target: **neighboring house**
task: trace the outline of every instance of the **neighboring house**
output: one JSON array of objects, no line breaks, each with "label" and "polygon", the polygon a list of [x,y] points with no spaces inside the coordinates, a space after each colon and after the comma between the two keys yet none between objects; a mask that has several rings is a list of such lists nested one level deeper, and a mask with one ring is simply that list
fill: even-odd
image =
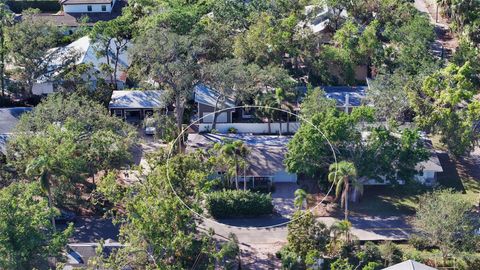
[{"label": "neighboring house", "polygon": [[[84,268],[88,266],[88,263],[91,258],[98,256],[97,250],[101,245],[98,243],[72,243],[67,245],[67,260],[65,264],[64,270],[73,269]],[[103,248],[101,254],[102,256],[107,257],[113,252],[124,247],[125,246],[119,243],[108,240],[103,244]]]},{"label": "neighboring house", "polygon": [[[339,24],[346,20],[348,16],[346,9],[335,11],[326,6],[310,5],[305,7],[305,14],[307,15],[308,19],[305,25],[315,34],[329,34],[327,39],[325,39],[325,42],[329,42],[335,31],[335,27],[333,20],[334,17],[338,17],[338,24]],[[335,26],[340,27],[340,25]]]},{"label": "neighboring house", "polygon": [[[256,135],[234,134],[225,135],[219,134],[189,134],[187,142],[187,151],[192,151],[198,149],[209,149],[216,143],[221,143],[230,140],[234,141],[239,140],[243,141],[248,148],[250,152],[247,158],[248,166],[245,172],[246,180],[253,185],[256,183],[297,183],[297,175],[294,173],[287,173],[284,163],[284,159],[287,152],[287,145],[292,136],[274,136]],[[243,172],[239,174],[240,182],[244,179]]]},{"label": "neighboring house", "polygon": [[6,143],[9,136],[11,135],[21,116],[23,114],[32,110],[32,108],[26,107],[14,107],[10,108],[0,108],[0,154],[6,154]]},{"label": "neighboring house", "polygon": [[[96,78],[97,76],[104,79],[108,83],[112,83],[110,76],[104,73],[101,68],[102,66],[107,64],[107,57],[103,56],[99,57],[97,55],[99,45],[92,42],[92,41],[87,35],[75,41],[64,47],[52,49],[61,51],[55,59],[51,59],[49,64],[51,69],[54,74],[48,74],[37,79],[33,86],[32,92],[36,95],[41,95],[55,92],[57,84],[61,82],[55,78],[55,73],[59,73],[58,66],[61,66],[61,62],[65,62],[66,55],[70,54],[74,56],[74,65],[86,64],[91,65],[91,70],[84,74],[83,79],[91,83],[92,89],[95,89],[97,83]],[[118,89],[123,89],[125,86],[127,76],[126,71],[130,64],[128,55],[126,50],[119,55],[117,73],[115,78]],[[112,60],[116,47],[115,43],[111,41],[109,50],[110,52],[110,65],[113,70],[115,64]]]},{"label": "neighboring house", "polygon": [[60,4],[62,5],[62,8],[65,13],[111,13],[115,4],[116,0],[60,0]]},{"label": "neighboring house", "polygon": [[217,111],[222,111],[217,114],[216,126],[215,129],[221,133],[226,133],[233,128],[239,133],[266,134],[278,134],[281,125],[282,133],[291,133],[296,131],[299,126],[299,122],[282,123],[282,126],[279,122],[269,124],[261,121],[255,115],[255,108],[249,108],[238,105],[230,98],[221,97],[218,92],[204,85],[200,84],[195,87],[194,96],[194,101],[197,107],[197,112],[194,124],[198,126],[198,131],[203,132],[210,131],[214,117],[215,105],[218,101]]},{"label": "neighboring house", "polygon": [[368,86],[321,86],[320,88],[324,90],[326,94],[326,97],[330,98],[335,100],[337,104],[337,108],[347,113],[351,113],[354,108],[363,105],[363,101],[366,96],[366,91],[368,88]]},{"label": "neighboring house", "polygon": [[139,122],[147,116],[152,115],[154,111],[169,111],[163,96],[164,91],[160,90],[126,90],[122,91],[113,91],[110,103],[109,104],[109,109],[112,114],[131,122]]},{"label": "neighboring house", "polygon": [[198,84],[200,85],[195,86],[194,93],[194,100],[197,105],[197,116],[199,120],[198,123],[212,123],[214,118],[215,107],[217,103],[217,111],[224,110],[217,115],[216,123],[232,123],[234,118],[233,114],[235,113],[235,102],[231,99],[227,97],[221,97],[218,92],[202,84]]},{"label": "neighboring house", "polygon": [[422,264],[412,260],[408,260],[391,266],[390,266],[386,268],[383,268],[383,270],[436,270],[438,269]]},{"label": "neighboring house", "polygon": [[[415,180],[420,183],[427,186],[434,186],[437,182],[438,173],[443,172],[443,168],[441,164],[437,154],[433,148],[431,141],[425,138],[423,138],[425,146],[430,152],[430,157],[426,160],[417,164],[415,168],[419,173],[415,176]],[[365,185],[389,185],[391,181],[382,181],[371,179],[362,183]],[[399,184],[405,184],[404,180],[398,179]]]},{"label": "neighboring house", "polygon": [[66,27],[70,34],[79,26],[84,18],[86,18],[86,26],[92,26],[99,21],[109,21],[121,15],[122,8],[127,5],[127,0],[64,0],[59,2],[62,6],[62,10],[56,13],[44,13],[36,14],[32,19],[48,22],[60,27]]}]

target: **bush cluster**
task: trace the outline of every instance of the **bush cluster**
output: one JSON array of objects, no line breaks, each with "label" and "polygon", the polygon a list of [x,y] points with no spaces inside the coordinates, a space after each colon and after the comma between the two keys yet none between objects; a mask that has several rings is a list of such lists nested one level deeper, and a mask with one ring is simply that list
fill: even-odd
[{"label": "bush cluster", "polygon": [[255,192],[240,190],[225,190],[223,191],[216,191],[207,195],[206,204],[207,209],[214,218],[221,218],[236,217],[249,216],[249,217],[270,214],[273,212],[272,197],[268,194],[264,194]]}]

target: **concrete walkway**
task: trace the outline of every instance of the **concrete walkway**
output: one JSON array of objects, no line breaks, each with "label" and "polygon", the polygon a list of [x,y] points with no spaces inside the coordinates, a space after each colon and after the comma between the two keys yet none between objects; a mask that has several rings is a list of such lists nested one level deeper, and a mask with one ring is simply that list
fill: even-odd
[{"label": "concrete walkway", "polygon": [[437,6],[436,2],[429,0],[415,0],[413,4],[416,9],[421,12],[427,14],[430,19],[431,24],[435,26],[436,40],[432,46],[432,50],[435,55],[440,58],[447,58],[451,56],[456,49],[458,45],[458,40],[452,33],[446,19],[442,17],[440,10],[439,9],[437,17]]}]

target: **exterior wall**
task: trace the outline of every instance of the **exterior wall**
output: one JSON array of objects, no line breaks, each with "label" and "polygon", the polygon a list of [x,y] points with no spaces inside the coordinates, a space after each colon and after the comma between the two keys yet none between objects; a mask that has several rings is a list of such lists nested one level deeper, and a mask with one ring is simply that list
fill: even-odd
[{"label": "exterior wall", "polygon": [[[65,4],[63,5],[63,9],[65,13],[77,13],[104,12],[109,13],[112,11],[115,1],[112,1],[112,4]],[[88,6],[92,7],[92,11],[88,11]],[[106,11],[102,11],[102,6],[106,7]]]},{"label": "exterior wall", "polygon": [[33,95],[40,95],[52,93],[54,92],[54,87],[52,82],[47,82],[45,83],[34,83],[32,90]]},{"label": "exterior wall", "polygon": [[[221,133],[228,133],[228,129],[232,127],[236,129],[238,133],[268,134],[269,134],[268,123],[216,123],[216,130]],[[287,123],[282,123],[282,133],[292,133],[297,131],[300,125],[300,122],[289,122],[289,132],[287,132]],[[201,123],[197,126],[199,126],[199,132],[206,132],[210,131],[211,127],[211,123]],[[279,133],[280,127],[280,123],[271,123],[271,134],[275,134]]]},{"label": "exterior wall", "polygon": [[[204,115],[209,113],[213,113],[215,109],[216,108],[207,105],[201,104],[199,102],[197,109],[198,107],[198,114],[199,118],[200,118]],[[232,112],[235,110],[231,109],[233,110],[225,110],[221,112],[228,112],[227,115],[227,119],[226,123],[231,123],[232,121]],[[203,119],[199,119],[199,123],[204,123]],[[218,126],[218,121],[217,124]]]},{"label": "exterior wall", "polygon": [[[160,109],[146,108],[137,108],[139,109],[133,108],[124,109],[122,108],[109,108],[111,114],[118,117],[122,117],[121,118],[126,120],[126,112],[129,111],[139,111],[140,113],[140,115],[139,120],[143,120],[146,116],[146,113],[150,111],[157,111]],[[163,113],[165,110],[163,109],[159,110]],[[117,115],[117,112],[121,112],[121,115]]]},{"label": "exterior wall", "polygon": [[280,171],[273,175],[273,182],[276,183],[296,183],[297,181],[297,174],[293,173],[289,173],[285,171]]}]

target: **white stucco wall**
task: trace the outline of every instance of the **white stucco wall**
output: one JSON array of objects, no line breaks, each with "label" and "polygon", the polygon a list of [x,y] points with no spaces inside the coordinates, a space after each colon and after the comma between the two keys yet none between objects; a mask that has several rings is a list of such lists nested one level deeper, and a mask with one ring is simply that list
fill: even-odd
[{"label": "white stucco wall", "polygon": [[[229,128],[233,127],[237,129],[238,133],[269,134],[268,123],[216,123],[216,130],[221,133],[227,133]],[[211,123],[200,123],[199,126],[199,132],[206,132],[210,130],[212,125]],[[289,122],[289,132],[296,132],[300,126],[300,122]],[[277,133],[280,129],[280,123],[271,123],[271,133]],[[287,132],[287,123],[282,123],[282,132],[285,133]]]},{"label": "white stucco wall", "polygon": [[35,95],[39,95],[53,93],[54,91],[53,83],[51,82],[48,82],[44,83],[34,83],[32,89],[32,93]]},{"label": "white stucco wall", "polygon": [[297,179],[297,175],[293,173],[289,173],[285,171],[280,171],[273,175],[273,182],[276,183],[288,182],[289,183],[296,183]]},{"label": "white stucco wall", "polygon": [[[79,13],[98,12],[106,12],[110,13],[111,12],[114,5],[108,4],[64,4],[63,7],[64,12],[69,13]],[[92,11],[88,11],[88,6],[92,6]],[[106,11],[102,11],[102,6],[106,6]],[[115,3],[115,1],[112,2]]]}]

